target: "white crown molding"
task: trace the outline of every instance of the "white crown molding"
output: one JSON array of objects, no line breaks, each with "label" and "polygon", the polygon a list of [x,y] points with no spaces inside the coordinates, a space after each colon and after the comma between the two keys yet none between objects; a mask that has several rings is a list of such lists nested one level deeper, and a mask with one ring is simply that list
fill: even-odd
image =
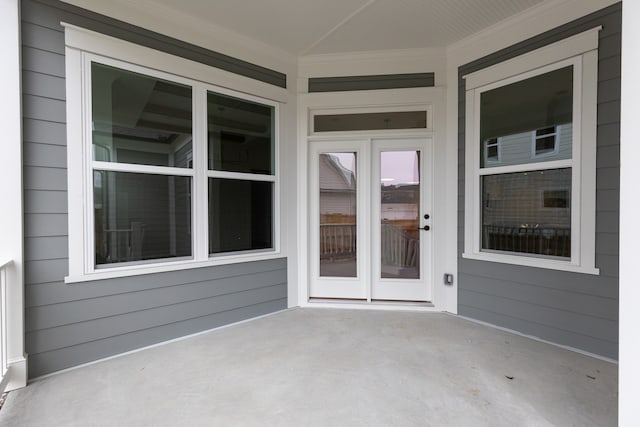
[{"label": "white crown molding", "polygon": [[170,7],[156,3],[152,0],[112,0],[107,2],[99,0],[61,0],[67,3],[102,14],[175,38],[230,56],[283,72],[290,71],[283,68],[295,67],[297,56],[291,53],[234,31],[216,25],[202,18],[191,15]]},{"label": "white crown molding", "polygon": [[435,72],[436,76],[444,71],[445,55],[445,48],[422,48],[418,49],[403,49],[391,50],[309,55],[300,57],[298,63],[298,74],[302,77],[340,76],[403,73],[424,72]]}]

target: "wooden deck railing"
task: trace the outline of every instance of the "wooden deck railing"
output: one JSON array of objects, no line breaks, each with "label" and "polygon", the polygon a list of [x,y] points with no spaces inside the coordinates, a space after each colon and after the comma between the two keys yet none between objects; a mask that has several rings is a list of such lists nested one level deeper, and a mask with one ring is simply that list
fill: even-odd
[{"label": "wooden deck railing", "polygon": [[571,257],[571,229],[561,228],[510,227],[483,225],[483,248],[487,249],[536,254],[563,257]]},{"label": "wooden deck railing", "polygon": [[320,256],[322,259],[348,257],[353,256],[356,252],[356,224],[320,224]]},{"label": "wooden deck railing", "polygon": [[[402,267],[414,267],[418,265],[419,253],[419,240],[408,235],[400,228],[392,224],[381,224],[381,254],[382,262],[386,265],[392,265]],[[321,259],[335,258],[347,258],[356,254],[356,224],[320,224],[320,255]]]},{"label": "wooden deck railing", "polygon": [[384,265],[389,265],[401,267],[417,267],[419,258],[419,240],[408,235],[400,228],[392,224],[384,223],[381,226],[381,260]]}]

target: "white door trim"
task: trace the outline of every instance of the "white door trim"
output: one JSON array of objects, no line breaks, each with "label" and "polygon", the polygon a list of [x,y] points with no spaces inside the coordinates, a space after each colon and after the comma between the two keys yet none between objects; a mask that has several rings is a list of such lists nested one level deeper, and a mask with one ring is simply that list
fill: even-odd
[{"label": "white door trim", "polygon": [[[323,305],[331,307],[335,304],[327,303],[309,302],[309,244],[310,240],[309,213],[309,142],[318,138],[311,135],[309,125],[311,111],[318,109],[341,108],[401,107],[409,105],[418,106],[431,106],[433,118],[431,131],[410,131],[393,133],[397,136],[433,137],[434,183],[436,188],[456,190],[457,186],[457,179],[452,182],[447,182],[447,176],[452,176],[450,170],[457,171],[457,150],[448,149],[445,131],[446,121],[445,89],[441,87],[423,88],[326,93],[300,94],[298,104],[297,174],[298,180],[298,276],[298,305],[303,307]],[[445,287],[439,279],[445,273],[456,274],[457,258],[457,217],[456,204],[450,202],[457,199],[457,195],[446,191],[434,191],[433,206],[433,217],[438,219],[437,226],[432,227],[432,234],[436,247],[440,241],[444,250],[434,251],[433,269],[434,281],[432,304],[406,306],[402,304],[387,305],[381,304],[365,304],[368,309],[400,309],[457,312],[457,284]],[[321,139],[333,139],[337,140],[388,137],[386,133],[367,132],[355,136],[348,133],[334,134]],[[362,304],[339,303],[334,306],[345,307],[362,308]],[[457,148],[457,138],[451,141]]]}]

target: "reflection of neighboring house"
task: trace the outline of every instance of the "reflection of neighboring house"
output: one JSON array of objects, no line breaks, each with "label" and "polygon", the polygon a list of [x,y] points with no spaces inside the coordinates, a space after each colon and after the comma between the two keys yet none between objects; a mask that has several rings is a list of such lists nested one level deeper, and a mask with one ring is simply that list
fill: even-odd
[{"label": "reflection of neighboring house", "polygon": [[571,158],[572,152],[572,122],[559,125],[547,127],[520,133],[488,138],[484,140],[482,157],[485,161],[485,167],[493,167],[515,165],[537,161],[541,158],[558,160]]},{"label": "reflection of neighboring house", "polygon": [[419,185],[415,184],[409,184],[411,185],[381,186],[381,214],[382,220],[392,221],[397,220],[415,220],[418,218],[419,194]]},{"label": "reflection of neighboring house", "polygon": [[321,154],[319,164],[320,171],[319,175],[320,191],[320,215],[337,215],[354,216],[356,213],[356,178],[354,172],[343,166],[339,158],[331,154]]}]

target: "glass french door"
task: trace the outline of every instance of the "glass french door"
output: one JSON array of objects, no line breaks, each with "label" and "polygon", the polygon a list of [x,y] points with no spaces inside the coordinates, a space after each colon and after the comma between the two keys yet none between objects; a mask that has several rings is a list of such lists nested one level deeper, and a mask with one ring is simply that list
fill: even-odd
[{"label": "glass french door", "polygon": [[310,297],[368,300],[430,301],[431,297],[431,168],[431,140],[427,138],[398,139],[371,139],[359,141],[315,141],[310,146],[310,235],[311,247]]}]

